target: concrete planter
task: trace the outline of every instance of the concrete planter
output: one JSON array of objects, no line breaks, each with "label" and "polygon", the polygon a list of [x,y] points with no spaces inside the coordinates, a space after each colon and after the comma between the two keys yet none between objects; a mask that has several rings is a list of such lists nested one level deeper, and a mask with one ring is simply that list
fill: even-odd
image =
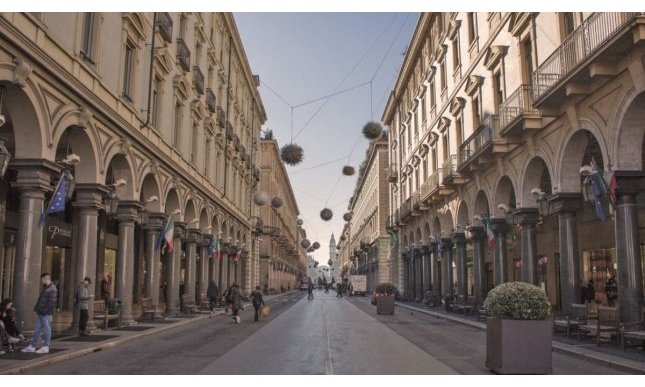
[{"label": "concrete planter", "polygon": [[552,374],[552,339],[551,332],[552,320],[521,320],[499,319],[487,317],[486,367],[497,373],[504,374]]},{"label": "concrete planter", "polygon": [[394,315],[395,300],[395,296],[379,296],[377,299],[377,314],[390,315]]}]

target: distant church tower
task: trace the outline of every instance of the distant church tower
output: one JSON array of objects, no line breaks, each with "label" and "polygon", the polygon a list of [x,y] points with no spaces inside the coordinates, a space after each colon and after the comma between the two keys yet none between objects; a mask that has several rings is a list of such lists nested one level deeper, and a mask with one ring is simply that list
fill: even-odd
[{"label": "distant church tower", "polygon": [[340,274],[339,271],[337,255],[337,245],[335,239],[334,234],[332,233],[329,245],[329,260],[331,261],[330,268],[330,274],[331,278],[333,278],[337,281],[339,281]]}]

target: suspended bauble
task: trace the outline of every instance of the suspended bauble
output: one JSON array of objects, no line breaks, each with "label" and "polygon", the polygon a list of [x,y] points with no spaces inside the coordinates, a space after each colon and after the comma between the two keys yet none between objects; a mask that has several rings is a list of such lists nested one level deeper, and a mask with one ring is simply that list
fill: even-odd
[{"label": "suspended bauble", "polygon": [[362,129],[363,134],[367,139],[372,140],[378,139],[381,135],[383,131],[383,129],[380,123],[372,121],[370,121],[364,125],[363,130]]},{"label": "suspended bauble", "polygon": [[312,247],[316,250],[320,248],[320,243],[318,242],[314,242],[312,246]]},{"label": "suspended bauble", "polygon": [[343,215],[343,219],[347,222],[349,222],[352,218],[352,213],[350,212],[348,212]]},{"label": "suspended bauble", "polygon": [[333,265],[333,262],[330,258],[328,261],[328,265],[331,266]]},{"label": "suspended bauble", "polygon": [[302,162],[303,158],[303,148],[296,144],[292,143],[286,145],[281,148],[281,158],[283,162],[291,166],[294,166]]},{"label": "suspended bauble", "polygon": [[305,239],[301,240],[300,244],[302,248],[307,249],[310,247],[311,243],[308,239]]},{"label": "suspended bauble", "polygon": [[342,172],[343,174],[347,176],[351,176],[355,174],[355,169],[353,166],[347,165],[343,167]]},{"label": "suspended bauble", "polygon": [[297,221],[297,225],[302,226],[304,222],[303,221],[302,219],[298,219]]},{"label": "suspended bauble", "polygon": [[271,203],[272,207],[276,208],[280,208],[283,204],[283,200],[280,198],[276,196],[271,201]]},{"label": "suspended bauble", "polygon": [[259,206],[263,206],[267,204],[268,203],[270,199],[268,194],[264,192],[260,191],[258,191],[254,196],[254,200],[255,204]]},{"label": "suspended bauble", "polygon": [[313,246],[309,246],[311,247],[307,248],[307,252],[310,253],[314,252],[315,248],[314,250]]},{"label": "suspended bauble", "polygon": [[321,218],[326,221],[327,221],[331,220],[333,216],[333,212],[329,209],[328,208],[324,208],[320,213]]}]

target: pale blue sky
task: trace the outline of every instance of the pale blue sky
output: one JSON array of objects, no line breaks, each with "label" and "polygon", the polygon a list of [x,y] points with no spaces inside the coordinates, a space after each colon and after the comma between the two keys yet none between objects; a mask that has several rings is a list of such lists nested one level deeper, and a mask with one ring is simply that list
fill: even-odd
[{"label": "pale blue sky", "polygon": [[[268,117],[264,129],[272,129],[281,146],[290,141],[291,109],[268,89],[267,84],[293,106],[369,81],[375,73],[391,44],[391,49],[372,83],[372,90],[374,119],[379,120],[389,93],[392,88],[418,18],[418,14],[370,13],[235,13],[234,16],[253,72],[261,77],[260,91]],[[297,166],[287,168],[309,240],[320,242],[321,248],[315,252],[315,258],[323,264],[327,264],[329,239],[333,231],[337,238],[344,224],[342,216],[347,210],[348,201],[355,187],[357,175],[350,177],[342,176],[341,170],[347,160],[341,160],[319,168],[304,170],[321,163],[348,156],[354,147],[349,163],[357,169],[364,158],[368,143],[361,135],[361,128],[370,118],[370,87],[367,85],[329,99],[320,112],[293,141],[304,147],[304,161]],[[294,110],[294,137],[324,102],[320,101]],[[334,218],[327,223],[318,216],[326,203],[334,213]],[[342,85],[337,87],[364,55],[364,58]]]}]

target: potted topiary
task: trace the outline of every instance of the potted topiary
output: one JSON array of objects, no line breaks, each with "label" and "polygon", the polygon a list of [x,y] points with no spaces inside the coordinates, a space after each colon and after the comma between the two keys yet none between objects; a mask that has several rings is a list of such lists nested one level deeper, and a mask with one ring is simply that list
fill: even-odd
[{"label": "potted topiary", "polygon": [[375,288],[375,293],[377,309],[377,314],[381,314],[394,315],[395,295],[397,291],[396,287],[390,283],[381,283]]},{"label": "potted topiary", "polygon": [[552,365],[551,306],[545,293],[541,288],[526,282],[510,282],[499,285],[490,291],[484,303],[488,316],[487,320],[486,367],[497,373],[508,374],[548,374],[552,372]]}]

